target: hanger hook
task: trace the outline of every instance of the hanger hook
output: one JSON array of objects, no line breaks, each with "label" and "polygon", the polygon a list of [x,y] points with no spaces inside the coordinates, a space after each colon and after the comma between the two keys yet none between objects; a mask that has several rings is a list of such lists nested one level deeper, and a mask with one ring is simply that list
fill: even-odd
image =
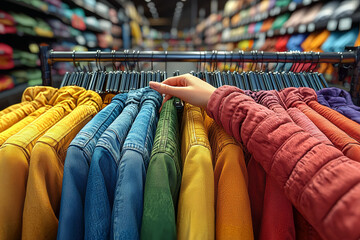
[{"label": "hanger hook", "polygon": [[307,53],[306,52],[304,53],[299,52],[299,55],[302,56],[303,54],[304,58],[304,61],[301,67],[299,72],[302,72],[304,67],[305,67],[307,61],[306,56],[307,58]]},{"label": "hanger hook", "polygon": [[140,71],[140,66],[139,62],[140,62],[139,56],[140,54],[140,50],[138,50],[137,55],[137,68],[139,73]]},{"label": "hanger hook", "polygon": [[115,52],[117,51],[113,50],[111,51],[112,59],[113,71],[117,70],[116,69],[115,60]]},{"label": "hanger hook", "polygon": [[101,50],[97,50],[96,53],[96,62],[97,70],[100,71],[101,70],[100,67],[100,54]]},{"label": "hanger hook", "polygon": [[167,63],[167,59],[168,53],[169,52],[165,51],[165,70],[166,74],[168,72]]},{"label": "hanger hook", "polygon": [[279,52],[276,52],[276,65],[274,66],[273,70],[275,73],[279,62]]},{"label": "hanger hook", "polygon": [[243,72],[244,71],[245,59],[245,54],[244,50],[241,50],[242,64],[241,72],[242,71]]},{"label": "hanger hook", "polygon": [[76,64],[75,59],[75,55],[76,51],[74,50],[73,49],[72,56],[73,60],[73,64],[76,69],[76,71],[79,71],[78,66]]},{"label": "hanger hook", "polygon": [[201,65],[200,63],[200,67],[199,66],[200,61],[201,62],[201,56],[202,58],[201,54],[202,54],[200,50],[199,56],[199,60],[196,65],[197,72],[199,72],[199,69],[201,66]]},{"label": "hanger hook", "polygon": [[264,51],[261,51],[261,60],[260,71],[262,72],[263,71],[264,59]]},{"label": "hanger hook", "polygon": [[152,50],[151,61],[151,71],[153,71],[153,52]]}]

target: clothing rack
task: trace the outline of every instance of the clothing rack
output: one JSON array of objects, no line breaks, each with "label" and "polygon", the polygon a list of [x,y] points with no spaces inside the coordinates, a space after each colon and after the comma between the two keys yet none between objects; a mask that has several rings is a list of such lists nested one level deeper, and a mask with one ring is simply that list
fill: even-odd
[{"label": "clothing rack", "polygon": [[346,76],[351,69],[352,71],[351,87],[350,92],[355,104],[360,105],[360,47],[347,47],[345,52],[330,52],[326,53],[312,52],[272,52],[252,51],[248,52],[240,51],[173,51],[169,52],[165,51],[141,51],[131,50],[104,52],[100,51],[76,52],[78,51],[57,51],[49,50],[49,46],[42,46],[40,50],[40,58],[41,60],[43,85],[47,86],[51,85],[51,64],[58,62],[136,62],[188,62],[211,63],[223,62],[232,63],[243,63],[247,62],[252,63],[275,62],[290,63],[326,63],[339,64],[339,73],[341,67],[341,73]]}]

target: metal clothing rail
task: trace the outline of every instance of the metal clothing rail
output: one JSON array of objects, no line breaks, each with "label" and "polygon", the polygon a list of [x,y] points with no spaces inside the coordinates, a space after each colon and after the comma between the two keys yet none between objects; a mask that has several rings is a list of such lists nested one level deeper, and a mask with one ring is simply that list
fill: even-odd
[{"label": "metal clothing rail", "polygon": [[49,46],[40,46],[40,55],[43,85],[48,86],[52,86],[51,75],[51,64],[58,62],[112,62],[183,62],[214,63],[220,62],[235,63],[242,63],[246,62],[255,63],[269,62],[300,63],[328,63],[339,64],[339,79],[342,80],[350,73],[351,74],[350,93],[355,104],[360,106],[360,47],[346,47],[344,52],[330,52],[326,53],[312,52],[272,52],[252,51],[248,52],[240,51],[180,51],[173,51],[169,52],[165,51],[141,51],[131,50],[104,52],[100,51],[79,52],[73,51],[49,51]]},{"label": "metal clothing rail", "polygon": [[86,62],[92,61],[107,62],[115,61],[128,62],[146,61],[150,62],[226,62],[230,63],[243,62],[271,62],[306,63],[345,63],[343,64],[355,63],[357,59],[355,52],[332,52],[328,53],[310,52],[271,52],[253,51],[249,52],[239,51],[181,51],[183,52],[175,51],[170,52],[164,51],[125,51],[124,52],[116,51],[109,52],[93,51],[86,52],[66,51],[49,51],[48,63],[63,62],[79,61]]}]

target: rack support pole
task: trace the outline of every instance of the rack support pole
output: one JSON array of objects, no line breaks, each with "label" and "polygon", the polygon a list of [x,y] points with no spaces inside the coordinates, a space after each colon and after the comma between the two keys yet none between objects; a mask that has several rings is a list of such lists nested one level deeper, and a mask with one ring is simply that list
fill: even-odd
[{"label": "rack support pole", "polygon": [[51,71],[51,70],[50,66],[48,62],[49,50],[49,46],[40,46],[40,59],[41,65],[42,81],[42,85],[45,86],[52,86]]},{"label": "rack support pole", "polygon": [[354,64],[354,68],[352,69],[352,73],[350,85],[350,94],[352,98],[353,103],[358,106],[360,106],[360,47],[346,47],[346,51],[353,51],[355,54],[356,59]]}]

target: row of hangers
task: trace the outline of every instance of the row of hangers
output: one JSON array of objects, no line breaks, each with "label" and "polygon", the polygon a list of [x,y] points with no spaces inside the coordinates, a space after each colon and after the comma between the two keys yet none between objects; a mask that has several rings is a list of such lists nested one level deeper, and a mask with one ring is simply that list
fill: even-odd
[{"label": "row of hangers", "polygon": [[[280,90],[289,87],[308,87],[317,90],[329,87],[324,77],[321,73],[313,72],[318,63],[307,64],[308,68],[304,70],[305,64],[282,63],[276,62],[276,66],[269,70],[269,63],[261,63],[260,69],[257,62],[252,62],[249,66],[248,71],[244,71],[245,62],[237,64],[234,72],[225,71],[225,66],[222,71],[217,70],[217,61],[211,62],[209,67],[210,71],[207,71],[205,64],[202,71],[201,60],[197,63],[196,72],[192,71],[191,74],[200,78],[215,87],[220,87],[224,85],[232,85],[245,90],[259,91],[260,90]],[[137,71],[131,69],[131,63],[127,62],[123,63],[126,68],[122,71],[112,61],[113,67],[112,71],[107,72],[105,67],[100,67],[100,58],[96,58],[96,62],[97,70],[93,71],[89,63],[87,68],[81,67],[79,63],[75,63],[75,51],[73,57],[73,61],[76,71],[71,73],[66,72],[61,83],[60,87],[74,85],[83,87],[101,94],[107,92],[122,93],[130,90],[149,86],[149,81],[161,82],[167,78],[167,63],[165,71],[153,71],[153,65],[151,61],[151,71],[140,71],[139,62],[133,64],[133,69],[137,66]],[[179,70],[173,74],[179,76]],[[230,69],[233,63],[231,58],[230,63]],[[243,67],[239,71],[239,66]]]},{"label": "row of hangers", "polygon": [[158,71],[143,71],[139,72],[135,71],[111,71],[109,72],[96,70],[98,71],[88,72],[71,72],[73,73],[66,72],[61,83],[60,87],[67,86],[79,86],[89,90],[92,90],[96,92],[101,94],[107,92],[121,93],[126,92],[130,90],[141,88],[148,86],[150,81],[161,82],[167,78],[166,72]]},{"label": "row of hangers", "polygon": [[327,88],[328,85],[324,77],[321,73],[307,72],[301,72],[297,73],[291,72],[240,72],[236,71],[232,72],[228,71],[218,71],[210,72],[204,71],[206,72],[191,72],[191,74],[203,80],[217,88],[226,85],[232,85],[244,90],[250,90],[254,91],[265,90],[279,90],[290,87],[307,87],[312,88],[317,91],[323,88]]}]

